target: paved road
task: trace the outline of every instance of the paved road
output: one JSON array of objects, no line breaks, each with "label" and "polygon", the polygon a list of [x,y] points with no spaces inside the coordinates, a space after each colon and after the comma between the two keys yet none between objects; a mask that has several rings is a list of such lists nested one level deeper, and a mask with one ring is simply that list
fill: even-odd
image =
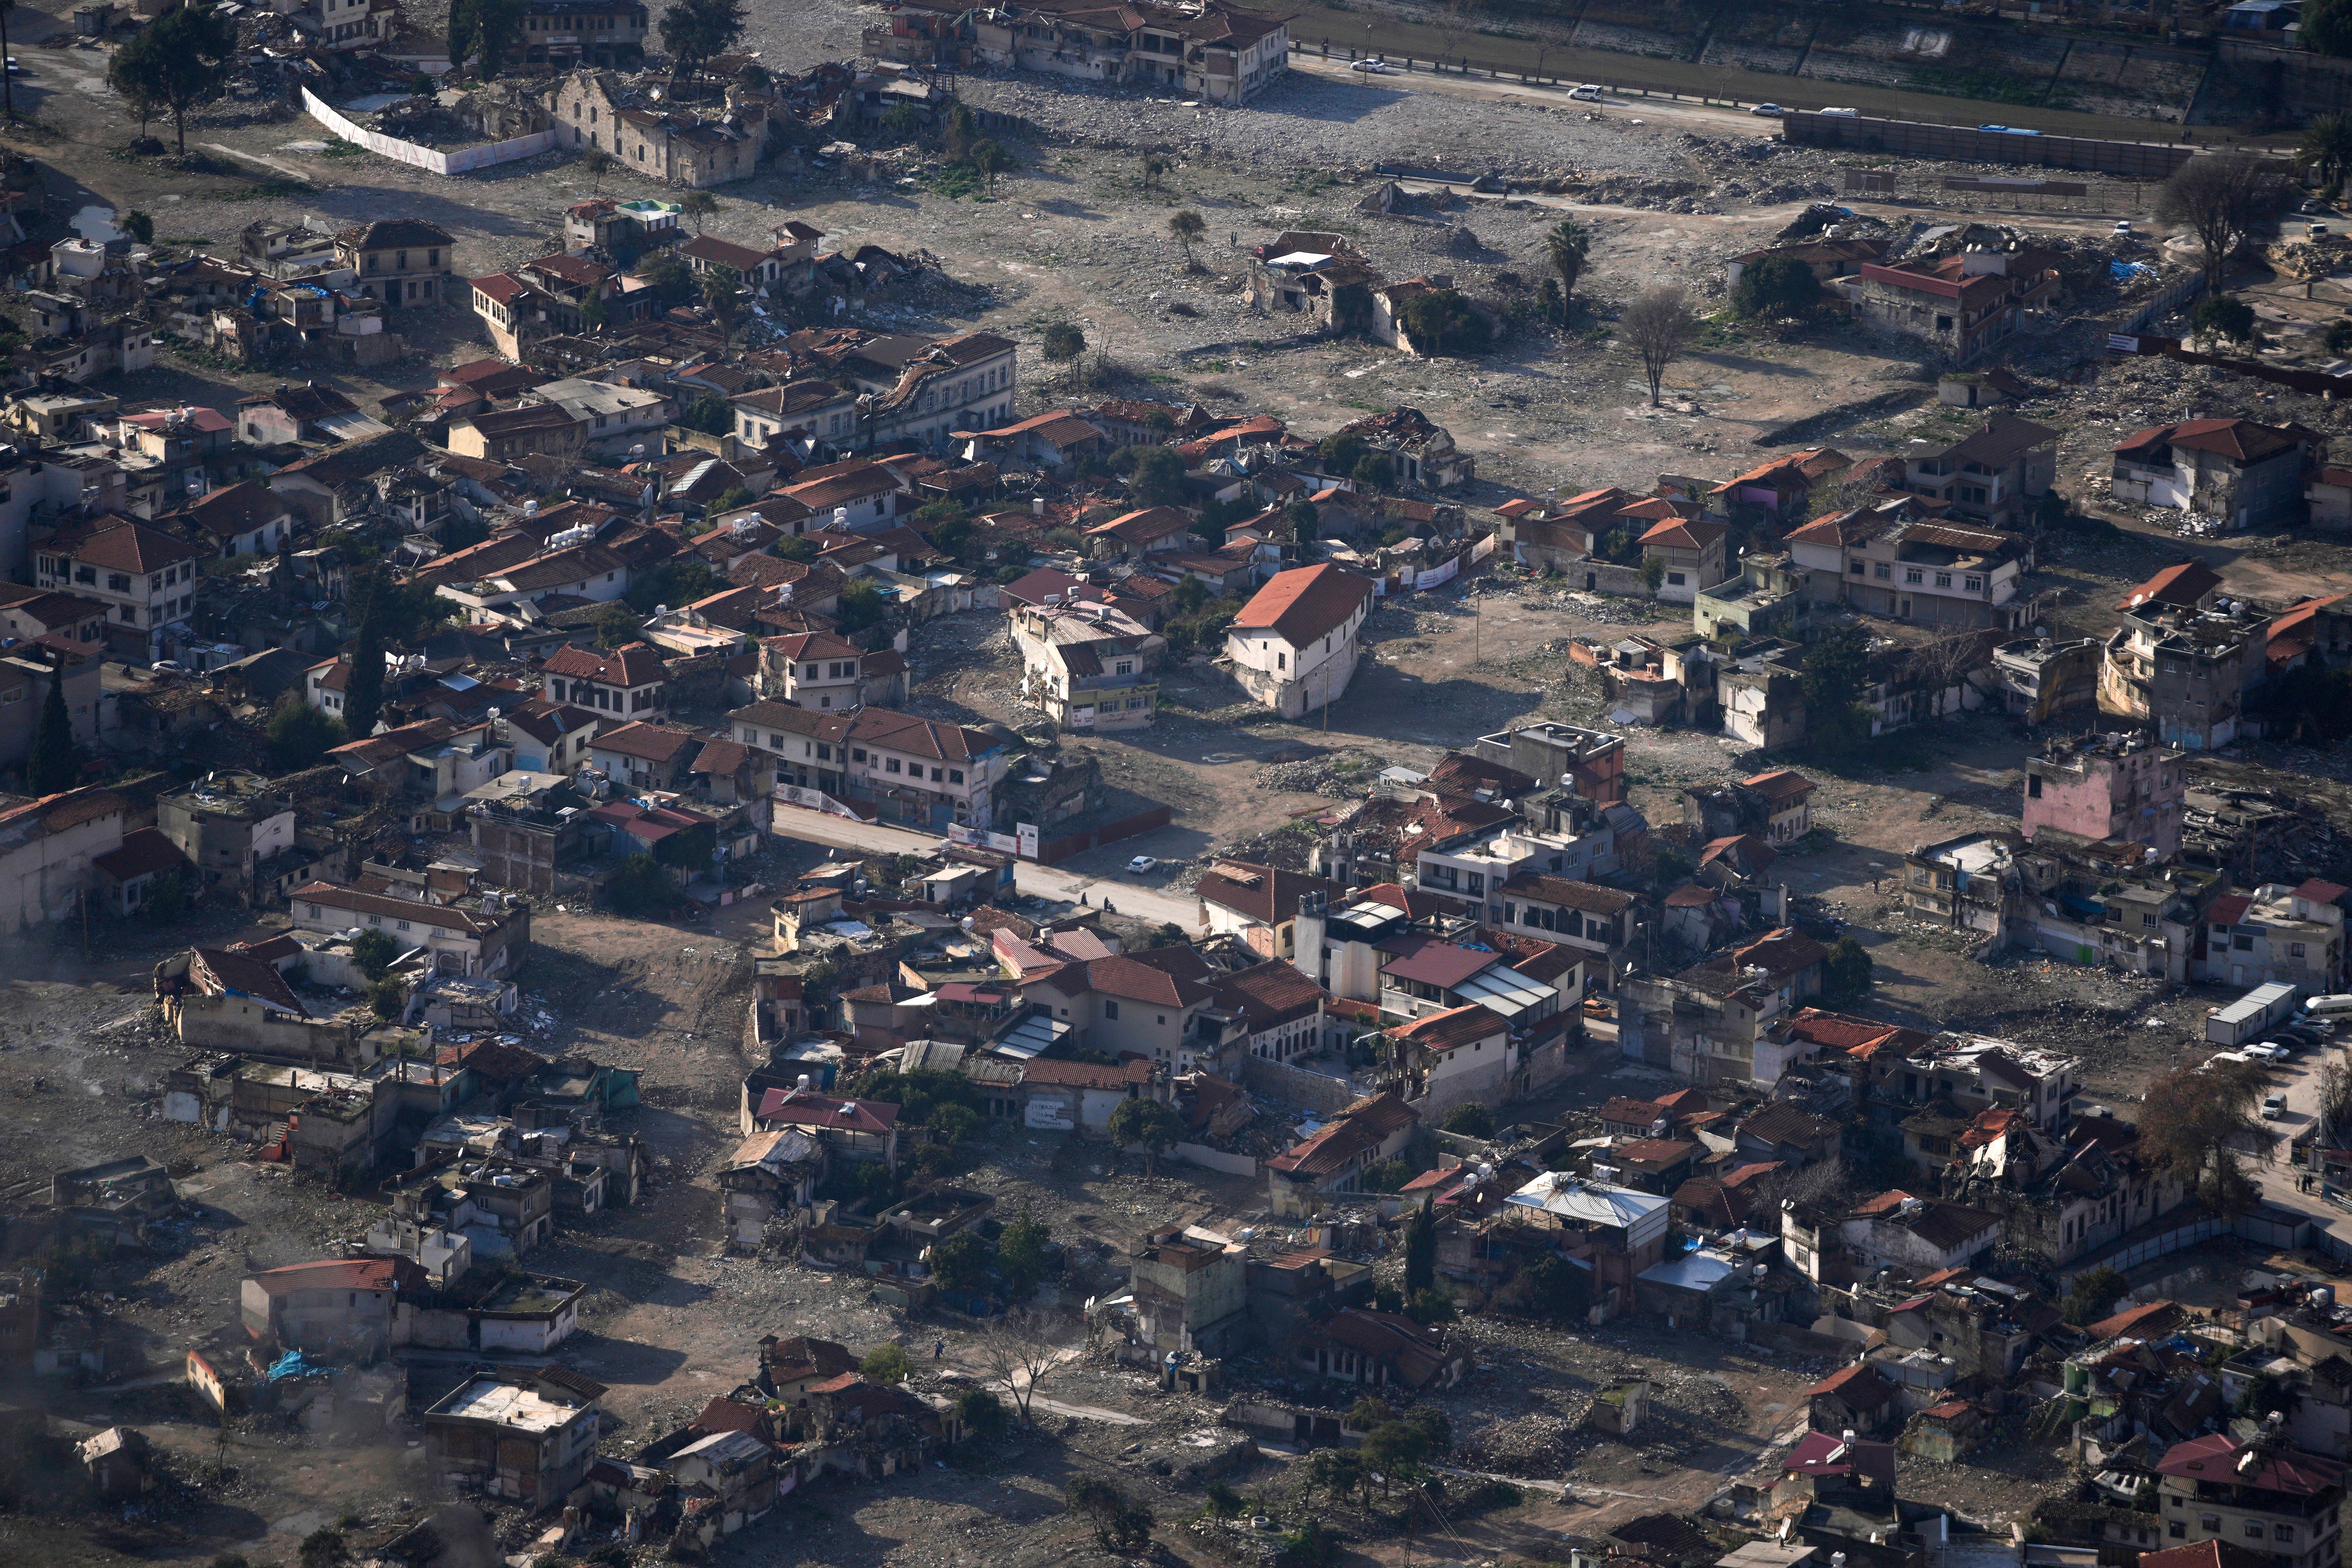
[{"label": "paved road", "polygon": [[2319,1226],[2352,1241],[2352,1214],[2331,1205],[2316,1192],[2305,1193],[2297,1189],[2301,1172],[2289,1163],[2289,1143],[2316,1121],[2321,1068],[2331,1054],[2344,1052],[2345,1046],[2332,1045],[2300,1051],[2291,1063],[2268,1074],[2272,1086],[2286,1090],[2287,1107],[2284,1116],[2266,1124],[2281,1140],[2269,1155],[2248,1163],[2248,1169],[2270,1205],[2312,1216]]},{"label": "paved road", "polygon": [[[1016,868],[1016,886],[1024,894],[1076,904],[1082,896],[1097,906],[1108,900],[1117,913],[1155,921],[1174,923],[1194,935],[1202,933],[1199,902],[1189,895],[1140,886],[1130,880],[1095,877],[1022,861]],[[777,803],[774,806],[773,830],[781,835],[826,846],[879,853],[924,853],[937,847],[938,836],[882,825],[852,820],[816,810]]]},{"label": "paved road", "polygon": [[1598,109],[1607,114],[1660,121],[1699,121],[1718,133],[1735,132],[1761,136],[1777,136],[1777,120],[1749,115],[1747,111],[1659,99],[1608,94],[1599,105],[1570,98],[1569,89],[1475,76],[1439,75],[1423,70],[1374,76],[1352,71],[1349,61],[1294,53],[1290,68],[1318,76],[1374,83],[1383,91],[1434,92],[1489,101],[1518,100],[1576,111]]}]

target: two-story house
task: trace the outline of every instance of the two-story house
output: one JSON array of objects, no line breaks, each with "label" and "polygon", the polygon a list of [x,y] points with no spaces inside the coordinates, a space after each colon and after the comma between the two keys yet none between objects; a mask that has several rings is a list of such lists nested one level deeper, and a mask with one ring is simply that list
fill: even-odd
[{"label": "two-story house", "polygon": [[904,691],[904,658],[891,651],[887,657],[868,653],[833,633],[813,632],[761,638],[759,652],[758,685],[761,695],[804,708],[844,710],[897,700]]},{"label": "two-story house", "polygon": [[391,306],[436,302],[446,299],[454,268],[455,237],[436,224],[415,218],[381,219],[341,230],[334,237],[337,261],[356,274],[358,291]]},{"label": "two-story house", "polygon": [[2234,530],[2294,520],[2302,509],[2305,470],[2326,461],[2326,437],[2292,423],[2272,427],[2243,419],[2208,418],[2143,428],[2115,447],[2110,492],[2117,503],[2187,510],[2220,518]]},{"label": "two-story house", "polygon": [[1024,688],[1061,729],[1098,731],[1150,728],[1156,714],[1160,664],[1167,640],[1122,611],[1099,602],[1017,606],[1009,616],[1014,643],[1023,656]]},{"label": "two-story house", "polygon": [[1236,615],[1227,629],[1225,649],[1236,679],[1254,700],[1285,718],[1297,718],[1328,705],[1344,692],[1360,658],[1359,630],[1370,604],[1371,581],[1329,563],[1277,573]]},{"label": "two-story house", "polygon": [[1915,493],[1950,503],[1948,515],[1995,529],[2021,531],[2032,521],[2035,502],[2049,491],[2053,479],[2059,432],[2009,414],[1988,416],[1980,428],[1954,443],[1924,450],[1918,443],[1905,454],[1905,488]]},{"label": "two-story house", "polygon": [[775,759],[779,796],[789,787],[869,806],[884,819],[942,831],[951,823],[995,828],[995,792],[1008,772],[1011,756],[1005,741],[986,732],[878,708],[855,711],[813,710],[770,699],[730,712],[730,731],[737,741]]},{"label": "two-story house", "polygon": [[1065,964],[1025,984],[1024,998],[1048,1010],[1055,1023],[1068,1025],[1074,1043],[1115,1057],[1130,1053],[1180,1076],[1203,1067],[1214,1069],[1229,1036],[1238,1038],[1212,986],[1121,955]]},{"label": "two-story house", "polygon": [[200,561],[214,552],[139,521],[104,515],[51,537],[32,548],[36,587],[75,595],[108,605],[107,633],[110,646],[142,663],[163,657],[164,627],[192,614]]},{"label": "two-story house", "polygon": [[2168,1546],[2217,1541],[2266,1553],[2275,1568],[2336,1568],[2342,1558],[2341,1516],[2345,1499],[2345,1464],[2294,1450],[2274,1435],[2257,1436],[2251,1443],[2223,1433],[2193,1438],[2169,1447],[2157,1465],[2158,1510]]},{"label": "two-story house", "polygon": [[295,927],[307,931],[342,931],[356,927],[383,931],[406,948],[424,948],[429,955],[433,973],[496,977],[520,965],[530,946],[530,906],[509,899],[499,911],[440,905],[317,882],[292,890],[289,909]]},{"label": "two-story house", "polygon": [[1645,530],[1640,540],[1645,570],[1654,562],[1661,571],[1655,596],[1669,603],[1693,603],[1701,589],[1722,583],[1731,574],[1727,565],[1726,543],[1729,530],[1720,522],[1675,517],[1661,521]]},{"label": "two-story house", "polygon": [[568,647],[551,656],[542,667],[542,690],[547,699],[635,720],[660,721],[667,712],[667,669],[658,651],[646,643],[634,642],[604,653]]}]

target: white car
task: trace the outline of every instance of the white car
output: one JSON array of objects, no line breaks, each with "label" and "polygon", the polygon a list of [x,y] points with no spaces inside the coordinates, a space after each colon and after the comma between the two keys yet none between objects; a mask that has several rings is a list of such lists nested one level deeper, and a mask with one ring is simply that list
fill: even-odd
[{"label": "white car", "polygon": [[2276,1063],[2285,1060],[2290,1053],[2277,1042],[2264,1041],[2242,1047],[2243,1054],[2267,1062]]},{"label": "white car", "polygon": [[1126,868],[1129,873],[1139,875],[1148,873],[1155,869],[1159,864],[1156,858],[1150,856],[1139,855],[1130,859]]},{"label": "white car", "polygon": [[1842,117],[1860,117],[1860,110],[1851,107],[1825,107],[1818,111],[1821,115]]},{"label": "white car", "polygon": [[1604,89],[1599,84],[1582,84],[1570,90],[1568,96],[1573,100],[1598,103],[1603,101]]},{"label": "white car", "polygon": [[2264,1120],[2280,1120],[2288,1109],[2284,1093],[2272,1093],[2264,1099],[2262,1108],[2262,1115]]},{"label": "white car", "polygon": [[1353,62],[1349,68],[1354,71],[1368,74],[1391,74],[1396,70],[1382,58],[1375,58]]},{"label": "white car", "polygon": [[1748,112],[1753,116],[1776,118],[1784,116],[1788,110],[1775,103],[1767,102],[1755,105]]}]

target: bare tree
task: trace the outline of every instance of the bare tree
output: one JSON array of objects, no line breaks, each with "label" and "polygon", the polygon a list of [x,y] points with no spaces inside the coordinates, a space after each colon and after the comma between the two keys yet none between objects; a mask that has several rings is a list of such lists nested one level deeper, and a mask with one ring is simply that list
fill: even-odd
[{"label": "bare tree", "polygon": [[1441,67],[1445,56],[1455,52],[1462,38],[1470,31],[1473,25],[1473,0],[1445,0],[1444,4],[1436,7],[1430,23],[1440,37],[1443,51],[1440,57]]},{"label": "bare tree", "polygon": [[2348,1072],[2343,1060],[2331,1046],[2320,1070],[2318,1108],[2323,1137],[2319,1142],[2325,1146],[2339,1146],[2329,1142],[2330,1139],[2339,1140],[2352,1132],[2352,1072]]},{"label": "bare tree", "polygon": [[1618,323],[1619,335],[1640,354],[1650,389],[1651,404],[1660,405],[1663,378],[1668,366],[1681,355],[1696,328],[1696,319],[1682,288],[1664,284],[1645,290],[1622,310]]},{"label": "bare tree", "polygon": [[1024,1424],[1033,1424],[1031,1405],[1040,1384],[1076,1357],[1076,1342],[1065,1319],[1031,1309],[1016,1309],[989,1321],[978,1338],[979,1361],[1012,1399]]},{"label": "bare tree", "polygon": [[1970,673],[1988,662],[1984,638],[1976,633],[1965,633],[1927,642],[1913,649],[1904,666],[1905,676],[1927,689],[1931,698],[1932,716],[1941,717],[1945,711],[1946,693],[1966,682]]},{"label": "bare tree", "polygon": [[1852,1195],[1851,1184],[1843,1156],[1836,1156],[1795,1169],[1784,1168],[1762,1179],[1758,1184],[1753,1214],[1770,1216],[1769,1223],[1776,1226],[1782,1204],[1792,1201],[1801,1205],[1824,1204],[1843,1205]]},{"label": "bare tree", "polygon": [[2218,292],[2223,286],[2231,257],[2261,223],[2276,216],[2287,204],[2294,188],[2287,174],[2271,160],[2253,154],[2237,153],[2192,158],[2175,172],[2159,190],[2156,205],[2158,220],[2192,230],[2200,242],[2207,287]]}]

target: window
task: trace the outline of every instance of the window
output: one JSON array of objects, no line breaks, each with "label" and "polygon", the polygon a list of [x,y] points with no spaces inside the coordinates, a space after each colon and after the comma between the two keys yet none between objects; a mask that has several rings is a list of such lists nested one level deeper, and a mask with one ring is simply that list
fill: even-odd
[{"label": "window", "polygon": [[1132,660],[1120,660],[1115,664],[1115,674],[1123,676],[1132,674],[1134,669],[1134,664]]},{"label": "window", "polygon": [[2029,775],[2027,781],[2027,795],[2029,798],[2038,799],[2042,796],[2043,779],[2038,775]]},{"label": "window", "polygon": [[1984,581],[1981,576],[1970,575],[1964,578],[1964,586],[1967,592],[1974,593],[1982,591]]},{"label": "window", "polygon": [[890,773],[898,773],[902,772],[901,764],[899,759],[893,757],[886,759],[886,771]]},{"label": "window", "polygon": [[[2169,1522],[2168,1534],[2173,1539],[2185,1539],[2187,1533],[2185,1521],[2174,1521]],[[2179,1500],[2173,1500],[2177,1507]]]},{"label": "window", "polygon": [[1104,1011],[1106,1018],[1116,1019],[1119,1017],[1118,1004],[1115,1001],[1106,1001],[1104,1005]]},{"label": "window", "polygon": [[866,752],[861,748],[853,748],[851,752],[852,760],[856,762],[863,763],[868,760]]},{"label": "window", "polygon": [[130,592],[131,588],[131,580],[127,574],[113,573],[109,574],[107,585],[110,591],[121,593]]},{"label": "window", "polygon": [[2152,912],[2144,912],[2141,916],[2141,923],[2144,928],[2154,928],[2157,923],[2157,916]]},{"label": "window", "polygon": [[965,780],[964,773],[961,770],[950,769],[948,773],[948,783],[959,784],[963,784]]},{"label": "window", "polygon": [[1949,588],[1952,584],[1952,575],[1948,573],[1937,573],[1935,578],[1935,585],[1940,588]]},{"label": "window", "polygon": [[1875,563],[1873,574],[1875,579],[1883,581],[1889,580],[1891,576],[1891,568],[1889,563]]},{"label": "window", "polygon": [[1685,582],[1685,574],[1679,572],[1667,572],[1666,576],[1667,583],[1674,585],[1684,585]]},{"label": "window", "polygon": [[1865,566],[1863,561],[1857,559],[1850,562],[1850,573],[1857,577],[1864,574]]},{"label": "window", "polygon": [[1277,668],[1286,668],[1286,654],[1277,651]]},{"label": "window", "polygon": [[1924,581],[1924,573],[1919,569],[1906,567],[1904,580],[1908,584],[1922,584]]},{"label": "window", "polygon": [[2253,946],[2252,936],[2241,934],[2232,938],[2231,946],[2234,951],[2252,951]]},{"label": "window", "polygon": [[2294,1538],[2294,1531],[2293,1526],[2282,1523],[2273,1527],[2273,1538],[2280,1542],[2292,1542]]},{"label": "window", "polygon": [[2263,1539],[2265,1530],[2260,1521],[2247,1520],[2242,1526],[2246,1538],[2257,1540]]}]

